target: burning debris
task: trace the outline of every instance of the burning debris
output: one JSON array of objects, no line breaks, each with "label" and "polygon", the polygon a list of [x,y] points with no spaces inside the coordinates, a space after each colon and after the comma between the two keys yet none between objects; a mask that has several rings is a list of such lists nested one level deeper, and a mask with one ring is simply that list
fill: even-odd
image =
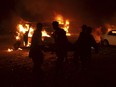
[{"label": "burning debris", "polygon": [[[15,49],[9,48],[8,48],[7,52],[13,52]],[[19,48],[16,50],[21,51],[24,49],[20,48]]]},{"label": "burning debris", "polygon": [[6,51],[11,52],[14,50],[12,49],[8,48],[9,49]]}]

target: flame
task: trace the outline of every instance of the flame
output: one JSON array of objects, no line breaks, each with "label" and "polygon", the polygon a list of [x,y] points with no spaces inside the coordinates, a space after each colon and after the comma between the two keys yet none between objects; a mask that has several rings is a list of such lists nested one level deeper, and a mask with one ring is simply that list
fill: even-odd
[{"label": "flame", "polygon": [[9,49],[6,51],[11,52],[14,50],[12,49],[8,48]]},{"label": "flame", "polygon": [[67,37],[68,36],[72,36],[71,35],[69,32],[69,27],[70,23],[68,19],[64,20],[63,16],[61,15],[57,15],[55,19],[55,20],[59,22],[60,25],[64,25],[60,27],[63,28],[66,32]]},{"label": "flame", "polygon": [[96,43],[100,43],[101,42],[102,30],[101,32],[102,27],[101,26],[96,28],[92,31],[91,35],[92,34],[96,42]]},{"label": "flame", "polygon": [[[30,41],[32,41],[30,39],[33,35],[35,28],[34,28],[28,24],[26,24],[22,23],[21,25],[21,23],[17,25],[17,33],[16,31],[17,35],[16,38],[15,36],[16,40],[23,40],[23,44],[25,47],[25,44],[23,38],[22,38],[27,31],[28,33],[28,41],[26,47],[27,45],[27,47],[31,45]],[[57,21],[58,21],[61,26],[61,28],[62,28],[66,31],[66,35],[68,36],[72,36],[71,35],[69,32],[69,28],[70,22],[67,18],[65,21],[62,15],[57,15],[55,19]],[[42,40],[44,40],[44,37],[51,37],[46,31],[44,28],[42,31]]]},{"label": "flame", "polygon": [[[17,32],[18,34],[16,37],[18,40],[21,32],[22,33],[24,34],[26,31],[30,30],[29,31],[28,37],[32,37],[32,36],[34,32],[34,28],[30,27],[30,28],[29,30],[29,25],[27,24],[24,25],[28,27],[27,28],[23,27],[24,26],[20,24],[18,25],[19,27],[18,26],[19,32]],[[45,37],[43,36],[47,37],[50,37],[50,34],[49,36],[45,30],[42,31],[42,36]]]},{"label": "flame", "polygon": [[42,37],[50,37],[50,34],[49,36],[45,30],[43,30],[42,33]]},{"label": "flame", "polygon": [[28,37],[32,37],[33,33],[34,33],[34,29],[31,27],[29,32]]},{"label": "flame", "polygon": [[[8,48],[8,50],[6,51],[11,52],[15,50]],[[24,49],[18,48],[19,51],[22,51]]]},{"label": "flame", "polygon": [[17,49],[21,51],[23,49],[19,48]]},{"label": "flame", "polygon": [[18,36],[16,36],[16,40],[20,40],[20,37]]},{"label": "flame", "polygon": [[28,30],[27,29],[23,27],[24,26],[20,24],[18,25],[19,31],[20,32],[24,33]]},{"label": "flame", "polygon": [[20,33],[19,32],[15,32],[17,33],[16,40],[20,40],[21,38],[20,37]]},{"label": "flame", "polygon": [[63,16],[61,15],[57,15],[55,19],[56,20],[60,23],[58,24],[64,24]]},{"label": "flame", "polygon": [[[16,40],[21,40],[21,36],[22,38],[24,34],[28,31],[29,31],[28,36],[28,38],[31,38],[33,35],[35,29],[34,28],[29,26],[29,24],[24,24],[26,25],[22,24],[18,24],[17,26],[17,30],[18,29],[16,33],[17,33],[17,34],[16,38],[15,36]],[[50,34],[49,36],[45,30],[43,30],[42,33],[42,38],[45,37],[50,37]],[[28,43],[26,46],[29,47],[31,44],[29,40]],[[25,45],[25,43],[23,42],[24,47]]]},{"label": "flame", "polygon": [[50,37],[50,34],[49,36],[45,30],[43,30],[42,33],[42,41],[44,41],[44,37]]},{"label": "flame", "polygon": [[[29,24],[24,24],[26,25],[22,24],[18,24],[17,26],[17,30],[16,34],[17,32],[16,40],[21,40],[24,34],[29,31],[28,36],[28,37],[32,37],[34,29],[32,27],[31,28]],[[29,45],[29,41],[27,45],[28,47]],[[25,43],[23,42],[24,47],[25,45]]]}]

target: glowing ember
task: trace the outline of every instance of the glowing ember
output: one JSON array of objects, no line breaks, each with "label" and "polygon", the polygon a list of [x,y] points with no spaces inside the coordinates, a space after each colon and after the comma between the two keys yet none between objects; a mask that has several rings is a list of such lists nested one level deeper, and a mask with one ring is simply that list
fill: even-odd
[{"label": "glowing ember", "polygon": [[20,48],[18,48],[18,50],[23,50]]},{"label": "glowing ember", "polygon": [[16,40],[20,40],[20,37],[18,36],[16,36]]},{"label": "glowing ember", "polygon": [[9,49],[6,51],[11,52],[14,50],[12,49],[8,48]]}]

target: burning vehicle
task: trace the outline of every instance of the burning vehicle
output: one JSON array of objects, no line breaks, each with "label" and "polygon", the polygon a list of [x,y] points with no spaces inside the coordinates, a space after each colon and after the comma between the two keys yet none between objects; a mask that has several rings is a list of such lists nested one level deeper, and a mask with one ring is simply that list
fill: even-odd
[{"label": "burning vehicle", "polygon": [[[16,42],[14,44],[14,49],[18,49],[20,47],[30,47],[31,43],[31,39],[33,35],[34,31],[36,27],[36,23],[24,21],[22,22],[18,24],[17,23],[16,29],[17,29],[15,38],[16,40]],[[52,35],[53,31],[51,23],[43,23],[42,36],[43,45],[48,46],[53,45],[54,44],[54,40],[51,35]],[[59,22],[61,28],[62,28],[66,31],[66,35],[68,36],[72,36],[71,35],[69,32],[69,27],[70,23],[68,19],[64,20],[62,16],[60,15],[59,15],[54,19]]]},{"label": "burning vehicle", "polygon": [[[20,47],[30,47],[31,43],[31,39],[33,35],[34,31],[36,27],[35,28],[36,24],[37,23],[26,23],[22,24],[18,24],[17,26],[17,30],[16,34],[17,34],[15,38],[16,38],[16,41],[14,45],[14,48],[17,49]],[[50,42],[48,43],[52,42],[50,43],[53,43],[53,41],[50,35],[50,32],[45,31],[48,29],[46,28],[50,28],[48,26],[46,27],[44,23],[44,26],[42,30],[42,38],[43,44],[46,44],[46,40],[49,39]],[[52,40],[52,41],[50,41],[50,40]]]}]

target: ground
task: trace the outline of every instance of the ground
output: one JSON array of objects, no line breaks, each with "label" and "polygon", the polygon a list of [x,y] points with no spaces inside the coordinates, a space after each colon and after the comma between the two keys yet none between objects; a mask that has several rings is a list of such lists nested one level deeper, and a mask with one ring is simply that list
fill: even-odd
[{"label": "ground", "polygon": [[[74,68],[76,67],[71,63],[71,59],[73,56],[73,52],[70,52],[68,53],[69,63],[64,63],[63,72],[62,74],[57,81],[57,83],[58,87],[116,87],[116,47],[104,47],[100,50],[99,54],[92,53],[92,63],[88,70],[84,71]],[[35,87],[33,86],[32,63],[33,65],[31,58],[28,57],[28,53],[29,49],[17,50],[10,52],[7,51],[8,48],[12,48],[12,44],[15,42],[12,39],[12,37],[7,36],[0,36],[0,86],[3,87]],[[54,87],[54,66],[56,57],[54,53],[48,52],[44,52],[45,57],[43,66],[42,67],[44,75],[43,78],[43,82],[45,87]],[[38,82],[39,84],[39,81]]]}]

